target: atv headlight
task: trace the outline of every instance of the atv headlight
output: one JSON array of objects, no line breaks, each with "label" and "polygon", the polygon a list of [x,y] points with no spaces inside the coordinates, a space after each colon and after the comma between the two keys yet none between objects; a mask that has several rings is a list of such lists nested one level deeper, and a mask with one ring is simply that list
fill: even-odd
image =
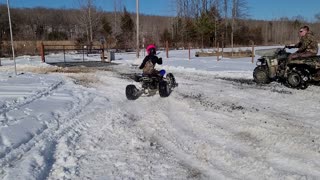
[{"label": "atv headlight", "polygon": [[258,66],[265,65],[266,64],[266,60],[263,58],[261,58],[257,60],[256,65]]}]

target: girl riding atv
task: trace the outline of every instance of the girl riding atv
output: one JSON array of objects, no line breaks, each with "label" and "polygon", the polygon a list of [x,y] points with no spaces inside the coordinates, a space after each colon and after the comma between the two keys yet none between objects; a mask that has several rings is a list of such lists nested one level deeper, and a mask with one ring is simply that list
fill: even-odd
[{"label": "girl riding atv", "polygon": [[136,100],[142,95],[148,96],[152,96],[159,92],[160,97],[168,97],[171,93],[174,88],[178,86],[178,83],[176,83],[175,78],[172,73],[166,73],[164,69],[159,71],[155,69],[155,64],[162,64],[162,58],[158,58],[156,55],[156,46],[154,45],[147,46],[147,51],[148,55],[144,59],[142,63],[138,69],[143,69],[143,74],[136,74],[133,76],[133,80],[141,83],[141,88],[137,88],[134,84],[129,84],[126,88],[126,96],[128,100]]},{"label": "girl riding atv", "polygon": [[160,76],[164,76],[165,71],[163,70],[159,71],[155,69],[155,65],[158,64],[162,65],[162,58],[158,58],[156,55],[156,46],[152,44],[148,46],[147,45],[146,51],[147,49],[147,54],[148,54],[144,59],[142,63],[139,68],[139,69],[143,69],[143,75],[151,75]]}]

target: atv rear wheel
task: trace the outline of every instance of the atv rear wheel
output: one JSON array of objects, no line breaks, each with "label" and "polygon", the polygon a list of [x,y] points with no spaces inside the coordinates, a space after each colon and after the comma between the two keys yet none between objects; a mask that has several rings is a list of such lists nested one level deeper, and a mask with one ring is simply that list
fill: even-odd
[{"label": "atv rear wheel", "polygon": [[298,89],[306,89],[308,87],[308,83],[303,79],[308,78],[301,72],[296,70],[292,70],[292,71],[288,73],[287,79],[287,83],[291,86],[290,87]]},{"label": "atv rear wheel", "polygon": [[131,84],[129,85],[127,85],[126,90],[126,96],[128,100],[134,100],[138,99],[141,95],[142,93],[138,90],[140,89],[137,89],[135,85]]},{"label": "atv rear wheel", "polygon": [[257,84],[267,84],[271,82],[271,80],[268,75],[269,74],[268,71],[267,67],[259,66],[255,68],[253,72],[253,76],[254,80]]},{"label": "atv rear wheel", "polygon": [[159,84],[159,93],[160,97],[167,97],[169,96],[171,92],[171,88],[170,88],[168,83],[165,81],[160,81]]}]

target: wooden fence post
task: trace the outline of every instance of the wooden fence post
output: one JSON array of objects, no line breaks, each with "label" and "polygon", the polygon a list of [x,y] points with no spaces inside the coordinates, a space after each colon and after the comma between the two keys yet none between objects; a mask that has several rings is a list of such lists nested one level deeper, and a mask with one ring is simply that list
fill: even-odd
[{"label": "wooden fence post", "polygon": [[[104,62],[105,62],[105,58],[103,57],[105,57],[104,50],[104,46],[102,43],[101,48],[101,61]],[[108,61],[110,61],[109,59]]]},{"label": "wooden fence post", "polygon": [[224,55],[224,41],[222,41],[222,45],[221,49],[222,47],[221,55],[221,59],[223,59]]},{"label": "wooden fence post", "polygon": [[217,54],[216,52],[217,56],[217,61],[219,61],[219,54],[220,56],[219,49],[219,43],[217,43]]},{"label": "wooden fence post", "polygon": [[66,55],[65,50],[65,46],[63,44],[63,49],[64,59],[64,63],[66,63],[66,58],[65,53]]},{"label": "wooden fence post", "polygon": [[168,42],[167,40],[166,42],[166,57],[169,58],[169,52],[168,54],[169,49],[168,45],[169,47]]},{"label": "wooden fence post", "polygon": [[85,52],[84,45],[80,45],[82,46],[82,56],[83,54],[82,59],[84,63],[84,56]]},{"label": "wooden fence post", "polygon": [[189,53],[189,61],[191,58],[191,51],[190,53],[191,49],[190,51],[191,47],[190,43],[188,44],[189,46],[188,45]]},{"label": "wooden fence post", "polygon": [[40,53],[42,62],[45,62],[45,51],[43,42],[41,42],[40,47]]},{"label": "wooden fence post", "polygon": [[254,41],[252,41],[252,63],[254,63],[254,59],[255,55],[254,50],[255,49],[254,46]]}]

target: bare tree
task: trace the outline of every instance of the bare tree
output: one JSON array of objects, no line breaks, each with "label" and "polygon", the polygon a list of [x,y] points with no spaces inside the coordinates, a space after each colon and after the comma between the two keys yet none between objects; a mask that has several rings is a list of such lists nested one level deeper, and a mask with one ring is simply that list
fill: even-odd
[{"label": "bare tree", "polygon": [[224,2],[224,8],[223,6],[224,12],[224,20],[225,30],[224,35],[225,35],[224,39],[227,40],[228,39],[228,35],[227,31],[228,27],[228,22],[227,24],[228,20],[227,22],[228,16],[228,0],[223,0]]},{"label": "bare tree", "polygon": [[120,20],[119,16],[120,17],[122,12],[124,11],[121,11],[125,8],[124,7],[122,3],[122,0],[114,0],[114,13],[113,11],[114,15],[114,34],[118,34],[120,31]]},{"label": "bare tree", "polygon": [[[218,15],[217,11],[214,15],[214,17],[215,21],[214,19],[215,24],[214,35],[215,39],[214,46],[217,47],[217,31],[218,27],[217,29],[218,23],[217,24],[218,20],[217,13]],[[218,10],[220,5],[219,4],[219,0],[215,0],[214,2],[214,6],[216,10]]]},{"label": "bare tree", "polygon": [[234,44],[233,39],[234,41],[234,37],[233,37],[235,29],[235,22],[237,18],[246,18],[248,16],[247,11],[248,10],[247,1],[245,0],[233,0],[232,3],[232,20],[231,29],[231,43],[232,51],[233,53],[233,48]]},{"label": "bare tree", "polygon": [[232,54],[233,56],[233,48],[234,44],[233,40],[234,36],[233,37],[234,33],[234,28],[235,20],[237,12],[237,8],[236,8],[238,0],[233,0],[232,7],[232,13],[231,28],[231,42]]},{"label": "bare tree", "polygon": [[94,5],[94,0],[78,0],[79,3],[81,8],[81,12],[78,17],[79,26],[84,28],[86,33],[87,41],[88,44],[92,44],[94,37],[94,35],[100,25],[102,14]]},{"label": "bare tree", "polygon": [[320,13],[316,13],[318,14],[315,14],[315,18],[319,23],[320,21]]}]

